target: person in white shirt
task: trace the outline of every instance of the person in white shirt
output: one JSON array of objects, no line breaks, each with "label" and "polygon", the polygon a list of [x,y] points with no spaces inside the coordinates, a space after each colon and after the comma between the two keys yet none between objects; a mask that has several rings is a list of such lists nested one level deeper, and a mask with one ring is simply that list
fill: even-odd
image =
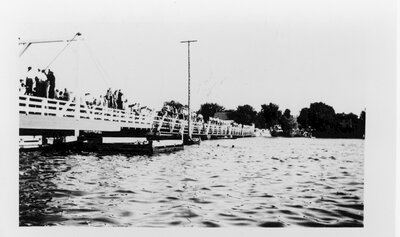
[{"label": "person in white shirt", "polygon": [[27,75],[25,81],[26,89],[25,94],[28,95],[33,95],[33,88],[35,88],[36,84],[34,80],[35,76],[31,66],[28,67]]},{"label": "person in white shirt", "polygon": [[47,94],[48,85],[47,76],[45,75],[45,71],[43,70],[38,69],[38,72],[37,77],[39,78],[40,90],[39,96],[45,98],[47,98],[48,92]]},{"label": "person in white shirt", "polygon": [[39,69],[38,70],[38,74],[37,75],[39,79],[39,80],[44,81],[48,80],[47,79],[47,78],[44,72],[46,71]]},{"label": "person in white shirt", "polygon": [[41,74],[40,69],[37,69],[37,70],[34,76],[35,81],[35,85],[34,89],[35,91],[34,95],[39,97],[43,97],[43,86]]},{"label": "person in white shirt", "polygon": [[26,86],[25,88],[24,80],[22,79],[20,79],[20,83],[19,90],[20,95],[24,95],[26,91]]}]

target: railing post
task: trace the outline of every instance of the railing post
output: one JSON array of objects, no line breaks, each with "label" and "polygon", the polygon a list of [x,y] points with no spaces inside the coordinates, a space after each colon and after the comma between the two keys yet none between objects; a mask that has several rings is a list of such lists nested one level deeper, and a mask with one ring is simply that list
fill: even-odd
[{"label": "railing post", "polygon": [[209,119],[205,133],[205,135],[208,135],[210,130],[211,121]]},{"label": "railing post", "polygon": [[178,118],[178,116],[176,116],[173,120],[172,125],[170,131],[172,133],[176,124],[176,122]]},{"label": "railing post", "polygon": [[163,125],[164,120],[166,116],[166,112],[162,117],[159,123],[159,125],[157,129],[160,133],[161,128]]},{"label": "railing post", "polygon": [[47,106],[48,108],[47,104],[48,106],[48,102],[47,98],[42,98],[43,109],[42,107],[43,114],[44,116],[48,115]]},{"label": "railing post", "polygon": [[[152,125],[154,124],[156,117],[154,113],[152,112],[148,114],[147,113],[146,117],[140,113],[139,116],[144,117],[145,123],[146,124],[153,126]],[[136,117],[135,118],[136,120]]]},{"label": "railing post", "polygon": [[60,109],[60,105],[59,100],[56,99],[56,105],[55,103],[56,111],[56,116],[61,117]]},{"label": "railing post", "polygon": [[[80,118],[80,102],[81,98],[79,97],[74,97],[76,98],[75,101],[75,117],[76,125],[74,131],[74,136],[77,137],[79,136],[79,131],[78,126]],[[67,106],[70,104],[68,103],[67,102],[65,106]],[[67,108],[66,109],[67,111]]]},{"label": "railing post", "polygon": [[179,120],[180,124],[180,133],[182,136],[183,138],[184,134],[184,129],[185,127],[184,120]]}]

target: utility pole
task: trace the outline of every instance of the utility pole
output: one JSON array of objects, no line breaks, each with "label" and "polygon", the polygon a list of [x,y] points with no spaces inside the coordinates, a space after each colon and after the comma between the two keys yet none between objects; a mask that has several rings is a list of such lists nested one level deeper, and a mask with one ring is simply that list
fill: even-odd
[{"label": "utility pole", "polygon": [[190,101],[190,43],[193,43],[198,41],[196,40],[189,40],[185,41],[180,41],[180,43],[187,43],[188,47],[188,135],[190,139],[191,137],[191,118]]}]

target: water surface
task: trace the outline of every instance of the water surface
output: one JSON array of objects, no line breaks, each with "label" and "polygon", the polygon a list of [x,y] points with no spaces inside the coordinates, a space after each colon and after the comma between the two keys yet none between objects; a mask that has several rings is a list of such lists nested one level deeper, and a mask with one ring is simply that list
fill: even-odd
[{"label": "water surface", "polygon": [[221,140],[203,141],[200,146],[185,147],[183,151],[152,156],[102,155],[93,153],[85,154],[63,154],[34,152],[20,153],[20,226],[62,225],[71,226],[118,226],[163,227],[173,226],[192,227],[225,227],[240,226],[263,227],[363,227],[364,140],[342,139],[271,138],[258,137],[232,140]]}]

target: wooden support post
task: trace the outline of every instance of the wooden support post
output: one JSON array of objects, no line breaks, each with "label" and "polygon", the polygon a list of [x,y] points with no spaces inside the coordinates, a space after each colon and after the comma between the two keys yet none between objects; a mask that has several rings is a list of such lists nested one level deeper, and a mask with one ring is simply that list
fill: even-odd
[{"label": "wooden support post", "polygon": [[[81,99],[80,97],[76,97],[75,106],[75,123],[74,136],[77,137],[79,136],[79,128],[78,128],[80,117],[80,99]],[[67,106],[68,106],[72,103],[68,103],[65,105],[66,107],[65,109],[67,110]],[[73,100],[69,101],[70,102]]]}]

